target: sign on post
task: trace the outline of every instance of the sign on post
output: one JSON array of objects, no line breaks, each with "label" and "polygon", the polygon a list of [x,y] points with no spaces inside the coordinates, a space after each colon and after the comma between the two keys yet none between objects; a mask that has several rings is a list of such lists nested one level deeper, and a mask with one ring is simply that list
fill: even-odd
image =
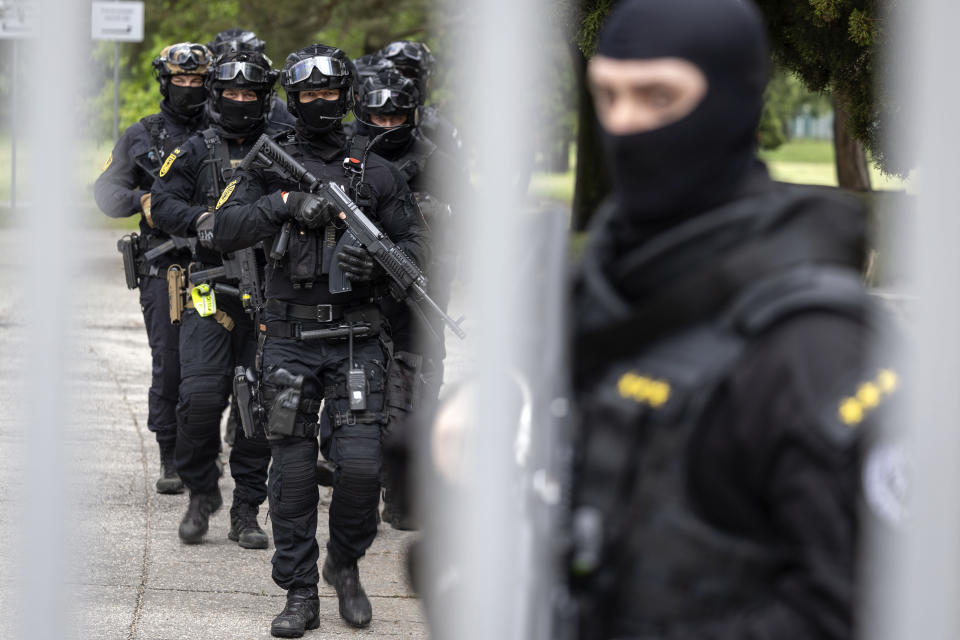
[{"label": "sign on post", "polygon": [[143,42],[144,30],[144,3],[140,1],[105,1],[93,0],[92,7],[91,32],[93,40],[102,40],[120,42]]},{"label": "sign on post", "polygon": [[92,4],[91,35],[94,40],[114,41],[114,108],[113,139],[115,144],[118,139],[119,118],[118,114],[119,104],[119,53],[118,42],[143,42],[144,28],[144,1],[102,1],[94,0]]},{"label": "sign on post", "polygon": [[25,38],[33,36],[33,14],[34,8],[31,2],[22,1],[0,0],[0,39]]}]

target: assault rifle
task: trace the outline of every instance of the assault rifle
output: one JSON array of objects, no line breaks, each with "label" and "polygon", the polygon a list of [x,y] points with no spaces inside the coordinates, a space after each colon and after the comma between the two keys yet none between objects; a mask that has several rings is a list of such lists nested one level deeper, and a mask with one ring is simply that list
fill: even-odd
[{"label": "assault rifle", "polygon": [[[454,320],[427,294],[427,279],[414,261],[370,220],[349,197],[340,186],[332,182],[321,181],[265,134],[260,137],[241,164],[241,168],[248,169],[257,161],[274,168],[282,175],[305,186],[308,192],[324,196],[340,210],[340,218],[346,224],[347,230],[336,245],[334,257],[347,245],[365,248],[385,271],[401,294],[397,299],[403,299],[419,314],[424,315],[423,305],[440,317],[461,340],[467,336],[460,326],[463,319]],[[331,293],[343,293],[351,290],[351,284],[333,259],[329,271],[329,287]],[[286,252],[290,236],[291,222],[287,221],[283,226],[270,253],[270,258],[276,264]]]},{"label": "assault rifle", "polygon": [[145,252],[143,256],[146,261],[149,262],[162,255],[171,251],[185,249],[190,249],[192,254],[196,249],[197,239],[193,237],[183,237],[171,236],[170,239]]},{"label": "assault rifle", "polygon": [[117,247],[122,256],[126,283],[129,289],[136,289],[139,285],[139,276],[165,277],[166,268],[161,269],[157,266],[150,263],[158,257],[171,251],[187,248],[194,252],[196,244],[196,239],[174,237],[147,251],[143,250],[148,241],[146,237],[141,236],[136,233],[123,235],[118,241]]},{"label": "assault rifle", "polygon": [[264,302],[262,285],[254,248],[246,248],[232,252],[230,259],[224,256],[222,265],[199,271],[195,271],[190,274],[190,281],[194,284],[222,279],[237,282],[237,293],[246,311],[252,314],[263,307]]}]

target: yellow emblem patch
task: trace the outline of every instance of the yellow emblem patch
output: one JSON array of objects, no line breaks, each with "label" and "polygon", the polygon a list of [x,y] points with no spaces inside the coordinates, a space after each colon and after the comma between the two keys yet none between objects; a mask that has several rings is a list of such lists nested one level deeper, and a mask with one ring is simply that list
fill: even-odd
[{"label": "yellow emblem patch", "polygon": [[854,394],[841,400],[838,409],[838,417],[843,424],[852,428],[858,426],[870,411],[879,406],[882,400],[896,391],[899,386],[899,379],[896,373],[890,369],[881,369],[875,379],[861,383]]},{"label": "yellow emblem patch", "polygon": [[216,205],[215,209],[219,209],[230,197],[235,189],[238,180],[234,178],[227,186],[222,193]]},{"label": "yellow emblem patch", "polygon": [[108,158],[102,168],[101,172],[105,172],[109,167],[112,163],[113,158],[112,155],[112,150],[111,152],[108,157]]},{"label": "yellow emblem patch", "polygon": [[631,399],[642,404],[647,404],[654,408],[659,408],[667,402],[671,393],[671,387],[667,381],[654,379],[631,372],[628,372],[621,377],[617,385],[618,391],[622,398]]},{"label": "yellow emblem patch", "polygon": [[171,153],[165,160],[161,168],[159,173],[159,177],[164,177],[176,159],[180,151],[180,147],[176,147]]}]

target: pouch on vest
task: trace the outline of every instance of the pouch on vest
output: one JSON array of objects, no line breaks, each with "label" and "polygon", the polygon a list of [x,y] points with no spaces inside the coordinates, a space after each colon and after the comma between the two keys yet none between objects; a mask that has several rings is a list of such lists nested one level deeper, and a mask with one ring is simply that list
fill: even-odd
[{"label": "pouch on vest", "polygon": [[318,275],[322,272],[320,242],[320,236],[316,233],[301,230],[291,234],[287,248],[286,258],[288,275],[295,288],[311,288]]}]

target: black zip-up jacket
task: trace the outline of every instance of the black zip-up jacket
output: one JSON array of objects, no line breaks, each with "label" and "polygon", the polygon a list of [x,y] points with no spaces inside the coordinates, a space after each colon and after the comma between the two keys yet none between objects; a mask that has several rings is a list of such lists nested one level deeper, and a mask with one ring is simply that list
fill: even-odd
[{"label": "black zip-up jacket", "polygon": [[[824,435],[824,417],[837,416],[837,407],[872,378],[867,366],[870,334],[862,323],[839,314],[812,310],[783,320],[752,342],[722,384],[686,450],[687,498],[703,522],[746,543],[788,552],[779,575],[756,591],[754,601],[699,619],[677,618],[642,638],[653,640],[760,638],[783,640],[846,639],[854,636],[855,564],[858,556],[860,471],[851,452]],[[640,256],[663,244],[672,228],[633,236],[633,246],[624,246],[622,225],[615,214],[597,224],[583,266],[603,274],[617,302],[612,306],[602,303],[580,279],[573,298],[578,335],[615,325],[619,306],[641,309],[694,271],[708,272],[713,259],[750,247],[751,238],[718,232],[683,251],[668,252],[641,264]],[[826,196],[819,205],[794,215],[797,243],[819,241],[846,251],[842,264],[854,274],[862,258],[865,223],[857,203]],[[600,605],[608,607],[604,624],[617,629],[617,620],[629,620],[637,614],[615,602],[630,602],[630,594],[619,594]],[[579,379],[577,394],[607,393],[594,388],[600,370]],[[785,187],[771,183],[764,174],[751,181],[752,195]],[[643,558],[617,557],[614,561],[626,569],[643,566]],[[635,347],[624,340],[622,356],[657,346]],[[585,430],[596,421],[611,416],[583,416]],[[645,549],[643,553],[657,555],[658,549]],[[676,588],[665,578],[664,589]],[[681,312],[675,318],[682,328]]]},{"label": "black zip-up jacket", "polygon": [[[196,131],[202,120],[202,112],[194,117],[188,117],[174,111],[164,99],[159,113],[133,124],[124,131],[111,153],[103,171],[94,184],[94,196],[99,207],[107,215],[114,218],[126,217],[142,212],[141,197],[150,191],[156,175],[160,171],[165,156]],[[157,116],[162,118],[163,139],[158,149],[144,121]],[[142,235],[165,239],[167,234],[155,228],[151,228],[145,219],[141,219],[140,228]]]}]

